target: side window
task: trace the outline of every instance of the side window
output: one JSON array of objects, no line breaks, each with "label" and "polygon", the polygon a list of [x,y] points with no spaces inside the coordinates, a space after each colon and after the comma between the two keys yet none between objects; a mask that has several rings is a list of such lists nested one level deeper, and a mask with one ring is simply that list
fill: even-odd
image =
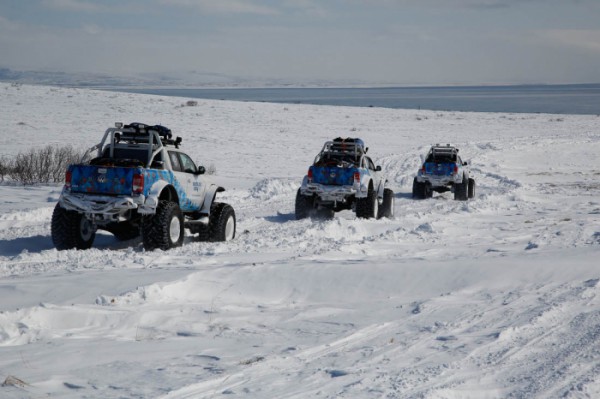
[{"label": "side window", "polygon": [[367,162],[367,168],[370,170],[375,170],[375,168],[374,164],[370,158],[366,157],[365,158]]},{"label": "side window", "polygon": [[181,166],[183,171],[187,173],[195,173],[197,169],[195,164],[191,158],[186,154],[182,153],[179,153],[181,161]]},{"label": "side window", "polygon": [[172,152],[170,151],[168,152],[172,167],[174,171],[183,171],[181,167],[181,166],[178,154],[176,152]]}]

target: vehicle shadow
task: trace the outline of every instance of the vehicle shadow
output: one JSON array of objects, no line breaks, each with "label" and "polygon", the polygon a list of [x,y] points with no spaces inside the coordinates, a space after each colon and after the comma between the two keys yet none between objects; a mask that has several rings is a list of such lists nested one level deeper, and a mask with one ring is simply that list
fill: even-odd
[{"label": "vehicle shadow", "polygon": [[411,192],[405,193],[407,192],[402,192],[400,193],[395,193],[395,198],[398,199],[413,199],[412,194]]},{"label": "vehicle shadow", "polygon": [[279,213],[276,215],[269,216],[265,216],[264,219],[270,222],[279,223],[287,223],[285,222],[296,220],[295,215],[295,213],[289,213],[285,214],[277,212]]},{"label": "vehicle shadow", "polygon": [[0,240],[0,256],[15,256],[25,251],[32,253],[37,253],[54,248],[51,238],[48,236],[37,235],[35,236],[20,238]]},{"label": "vehicle shadow", "polygon": [[[25,251],[29,253],[40,253],[47,250],[51,250],[55,248],[50,236],[37,235],[35,236],[18,238],[12,239],[0,240],[0,256],[5,256],[9,257],[19,255]],[[139,239],[124,241],[118,241],[112,235],[98,234],[95,239],[92,248],[114,250],[118,250],[130,247],[135,247],[142,241]]]}]

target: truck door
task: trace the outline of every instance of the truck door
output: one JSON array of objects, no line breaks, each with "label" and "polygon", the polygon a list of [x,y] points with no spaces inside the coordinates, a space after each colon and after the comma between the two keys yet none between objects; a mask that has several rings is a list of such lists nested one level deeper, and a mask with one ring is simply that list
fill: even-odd
[{"label": "truck door", "polygon": [[382,187],[380,187],[382,182],[381,176],[381,172],[377,170],[377,169],[373,162],[369,157],[365,157],[366,165],[370,175],[372,176],[374,190],[379,194],[377,195],[382,194]]},{"label": "truck door", "polygon": [[196,174],[196,166],[190,157],[186,154],[175,151],[168,151],[169,156],[174,174],[181,187],[177,188],[180,199],[182,210],[189,211],[200,210],[204,197],[205,186],[201,183],[200,175]]}]

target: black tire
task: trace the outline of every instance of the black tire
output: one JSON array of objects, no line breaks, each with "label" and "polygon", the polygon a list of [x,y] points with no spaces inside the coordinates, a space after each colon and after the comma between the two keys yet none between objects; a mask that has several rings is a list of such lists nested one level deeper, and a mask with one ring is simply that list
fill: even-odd
[{"label": "black tire", "polygon": [[420,194],[420,184],[415,176],[413,180],[412,191],[412,198],[419,199],[421,199]]},{"label": "black tire", "polygon": [[234,209],[229,204],[214,202],[211,208],[211,211],[209,225],[209,239],[214,242],[229,241],[235,238],[236,226],[236,221]]},{"label": "black tire", "polygon": [[392,218],[394,215],[394,201],[395,203],[394,193],[391,189],[385,188],[384,190],[383,201],[382,205],[379,211],[379,218],[385,217],[388,218]]},{"label": "black tire", "polygon": [[379,204],[377,196],[377,192],[374,190],[372,186],[369,186],[368,196],[364,198],[356,198],[356,213],[357,217],[362,218],[377,218],[379,215]]},{"label": "black tire", "polygon": [[413,181],[412,197],[416,199],[422,199],[431,198],[433,194],[433,192],[427,182],[418,182],[416,176]]},{"label": "black tire", "polygon": [[81,250],[88,249],[92,246],[95,236],[95,229],[92,223],[85,216],[74,211],[68,211],[57,204],[54,209],[51,222],[51,233],[53,244],[58,250],[79,249]]},{"label": "black tire", "polygon": [[424,196],[427,200],[427,198],[431,198],[433,197],[433,193],[434,191],[430,183],[423,183]]},{"label": "black tire", "polygon": [[106,226],[105,230],[113,234],[118,241],[125,241],[134,239],[140,237],[140,227],[136,224],[132,224],[128,222],[123,222],[119,223],[115,223]]},{"label": "black tire", "polygon": [[146,250],[150,250],[159,249],[166,250],[182,245],[184,237],[184,224],[183,215],[178,204],[170,201],[160,200],[155,214],[145,217],[142,224],[142,233],[143,245]]},{"label": "black tire", "polygon": [[454,199],[457,200],[462,201],[466,201],[468,198],[468,179],[463,176],[462,182],[454,185]]},{"label": "black tire", "polygon": [[470,178],[468,180],[468,197],[469,199],[473,199],[475,197],[476,191],[476,184],[474,179]]},{"label": "black tire", "polygon": [[314,212],[314,196],[306,196],[301,194],[301,189],[298,189],[295,201],[295,214],[296,220],[304,219],[311,216]]}]

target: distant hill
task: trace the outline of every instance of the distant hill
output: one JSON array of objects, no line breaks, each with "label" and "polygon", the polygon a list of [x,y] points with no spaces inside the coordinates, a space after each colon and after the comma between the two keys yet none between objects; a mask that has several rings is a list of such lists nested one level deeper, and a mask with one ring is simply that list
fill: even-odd
[{"label": "distant hill", "polygon": [[279,79],[242,77],[210,72],[192,71],[174,74],[163,73],[143,73],[132,75],[117,75],[97,73],[32,70],[17,70],[0,67],[0,82],[78,87],[100,88],[119,87],[185,88],[220,87],[306,87],[355,86],[366,84],[361,82],[313,80],[300,81]]}]

